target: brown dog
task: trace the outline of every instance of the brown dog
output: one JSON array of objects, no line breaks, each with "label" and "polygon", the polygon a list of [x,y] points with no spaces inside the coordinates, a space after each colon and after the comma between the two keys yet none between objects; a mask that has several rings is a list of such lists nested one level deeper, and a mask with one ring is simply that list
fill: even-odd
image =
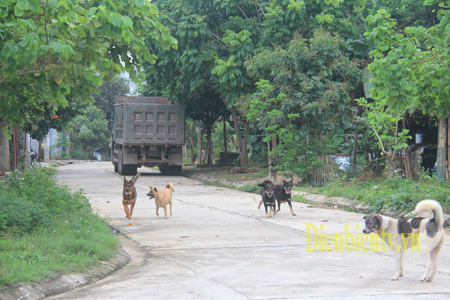
[{"label": "brown dog", "polygon": [[[124,181],[123,186],[123,205],[126,216],[129,219],[133,218],[132,217],[133,212],[137,196],[137,194],[136,189],[134,185],[138,178],[140,177],[141,173],[139,173],[136,177],[132,177],[130,180],[126,180],[125,176],[123,177]],[[130,205],[130,209],[129,210],[128,205]]]},{"label": "brown dog", "polygon": [[174,192],[174,188],[172,183],[168,182],[164,189],[160,190],[159,191],[156,187],[152,188],[150,185],[150,190],[148,194],[150,201],[153,197],[155,199],[156,209],[156,215],[159,216],[158,212],[160,207],[164,207],[165,216],[166,220],[168,218],[167,211],[167,204],[171,205],[170,206],[170,215],[172,215],[172,192]]}]

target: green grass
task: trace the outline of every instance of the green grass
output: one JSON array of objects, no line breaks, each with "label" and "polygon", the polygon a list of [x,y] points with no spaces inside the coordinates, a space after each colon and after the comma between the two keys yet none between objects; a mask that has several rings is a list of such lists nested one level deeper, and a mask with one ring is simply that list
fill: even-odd
[{"label": "green grass", "polygon": [[221,187],[229,188],[243,191],[253,193],[259,193],[259,189],[261,188],[255,185],[245,185],[242,187],[237,187],[234,185],[226,185],[216,181],[217,182],[204,182],[204,185],[216,186]]},{"label": "green grass", "polygon": [[310,186],[300,187],[295,187],[294,189],[303,191],[309,193],[322,194],[328,197],[343,197],[351,199],[370,206],[372,211],[382,213],[388,210],[396,211],[400,213],[413,210],[416,204],[420,201],[426,199],[433,199],[439,202],[447,213],[450,211],[450,186],[447,182],[428,177],[417,181],[397,177],[390,179],[380,179],[359,182],[355,180],[337,180],[321,187],[314,187]]},{"label": "green grass", "polygon": [[68,216],[55,218],[52,222],[52,226],[23,235],[3,235],[0,245],[0,288],[19,282],[29,283],[39,281],[45,278],[51,278],[63,273],[67,273],[75,271],[81,272],[86,270],[100,260],[104,260],[112,257],[119,244],[117,238],[111,234],[108,224],[97,216],[87,212],[73,214]]},{"label": "green grass", "polygon": [[57,185],[55,178],[55,171],[39,168],[21,174],[16,172],[0,184],[0,204],[3,209],[0,214],[0,290],[10,288],[16,283],[30,283],[40,281],[46,278],[52,278],[64,273],[85,271],[99,261],[108,259],[113,256],[119,244],[117,238],[111,234],[109,226],[105,220],[92,213],[89,203],[81,192],[72,193],[67,187]]}]

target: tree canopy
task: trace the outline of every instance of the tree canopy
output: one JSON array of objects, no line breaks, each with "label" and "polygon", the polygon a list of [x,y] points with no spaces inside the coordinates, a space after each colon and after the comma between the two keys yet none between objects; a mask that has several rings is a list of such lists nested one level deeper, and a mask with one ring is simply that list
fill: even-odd
[{"label": "tree canopy", "polygon": [[32,0],[15,1],[11,0],[1,0],[0,5],[0,43],[2,47],[0,54],[0,118],[5,119],[11,124],[22,124],[26,118],[32,118],[32,110],[24,114],[18,107],[40,107],[42,102],[52,103],[55,107],[68,105],[65,96],[69,94],[71,87],[79,87],[72,90],[73,97],[88,101],[90,93],[95,91],[95,86],[101,85],[103,79],[108,80],[114,75],[126,70],[134,81],[139,76],[138,71],[143,60],[154,64],[156,57],[145,45],[144,38],[149,36],[160,44],[165,49],[176,46],[176,40],[171,37],[167,29],[158,22],[159,14],[156,6],[149,1],[140,0],[120,1],[84,1],[72,0],[62,1],[50,0],[46,1]]},{"label": "tree canopy", "polygon": [[[368,67],[375,74],[371,97],[375,99],[388,98],[386,103],[393,113],[409,108],[413,111],[418,109],[424,114],[430,114],[440,117],[448,117],[450,113],[450,25],[450,11],[450,1],[439,2],[440,9],[437,14],[438,24],[428,28],[421,26],[398,29],[396,21],[392,19],[390,13],[384,9],[379,10],[376,15],[368,17],[368,22],[374,25],[374,29],[365,35],[376,43],[376,48],[370,52],[374,61]],[[434,1],[425,1],[424,5],[432,5]]]}]

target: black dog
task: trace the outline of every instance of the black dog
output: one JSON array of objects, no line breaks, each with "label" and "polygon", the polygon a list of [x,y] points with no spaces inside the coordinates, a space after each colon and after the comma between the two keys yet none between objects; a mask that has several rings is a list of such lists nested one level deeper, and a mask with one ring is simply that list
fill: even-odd
[{"label": "black dog", "polygon": [[[274,191],[274,185],[271,180],[266,180],[262,183],[257,185],[261,187],[260,192],[262,199],[258,207],[258,210],[263,202],[264,204],[265,209],[266,213],[266,216],[269,217],[271,216],[271,212],[273,212],[273,216],[277,215],[276,214],[276,203]],[[270,211],[268,213],[268,206],[270,207]]]},{"label": "black dog", "polygon": [[283,178],[283,185],[275,185],[274,188],[275,196],[278,203],[278,208],[277,212],[281,211],[280,210],[281,203],[287,202],[290,208],[291,212],[293,216],[297,216],[296,215],[293,211],[291,201],[291,194],[293,183],[293,179],[290,180],[292,181],[285,181]]}]

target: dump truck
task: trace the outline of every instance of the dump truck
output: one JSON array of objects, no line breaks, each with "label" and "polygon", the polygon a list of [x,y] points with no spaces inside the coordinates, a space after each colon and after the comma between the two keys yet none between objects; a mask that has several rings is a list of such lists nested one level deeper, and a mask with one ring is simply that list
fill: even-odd
[{"label": "dump truck", "polygon": [[136,175],[138,167],[146,166],[149,167],[158,167],[162,174],[167,175],[180,175],[182,170],[183,157],[182,148],[185,144],[185,113],[183,105],[174,105],[166,99],[168,98],[158,97],[115,96],[115,112],[111,147],[112,155],[112,162],[115,172],[121,175]]}]

